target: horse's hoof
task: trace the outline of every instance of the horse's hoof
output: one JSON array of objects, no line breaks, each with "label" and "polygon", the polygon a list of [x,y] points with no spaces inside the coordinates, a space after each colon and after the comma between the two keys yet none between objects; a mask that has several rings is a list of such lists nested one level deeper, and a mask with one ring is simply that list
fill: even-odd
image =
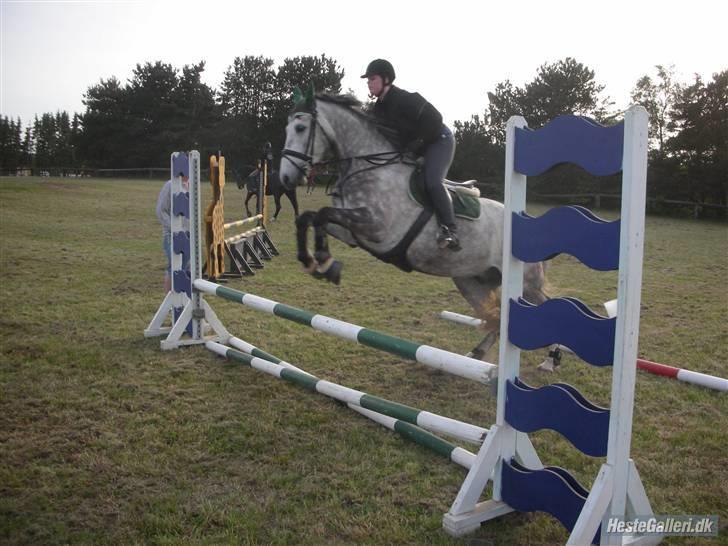
[{"label": "horse's hoof", "polygon": [[549,372],[553,372],[555,368],[553,359],[552,357],[548,357],[536,368],[542,371]]},{"label": "horse's hoof", "polygon": [[326,279],[336,285],[340,285],[341,276],[341,272],[343,268],[343,264],[338,260],[334,260],[330,266],[327,270],[325,274]]},{"label": "horse's hoof", "polygon": [[468,352],[465,356],[469,358],[478,359],[476,360],[481,360],[484,358],[485,354],[483,351],[475,350]]}]

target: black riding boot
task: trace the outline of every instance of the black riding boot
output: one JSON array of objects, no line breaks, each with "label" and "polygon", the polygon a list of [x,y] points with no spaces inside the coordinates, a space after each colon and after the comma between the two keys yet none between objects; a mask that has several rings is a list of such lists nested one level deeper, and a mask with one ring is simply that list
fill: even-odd
[{"label": "black riding boot", "polygon": [[439,248],[457,251],[461,249],[457,235],[457,229],[452,201],[441,181],[430,189],[430,198],[440,227],[436,239]]},{"label": "black riding boot", "polygon": [[449,226],[443,225],[440,226],[436,239],[439,248],[444,249],[446,248],[454,251],[458,251],[462,249],[457,236],[457,228],[455,224]]}]

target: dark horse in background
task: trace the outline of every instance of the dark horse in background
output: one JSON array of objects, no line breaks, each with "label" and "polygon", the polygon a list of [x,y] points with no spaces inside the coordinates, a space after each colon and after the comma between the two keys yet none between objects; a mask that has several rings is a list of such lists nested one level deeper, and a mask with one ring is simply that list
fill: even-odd
[{"label": "dark horse in background", "polygon": [[[270,170],[268,177],[268,182],[266,188],[266,196],[273,196],[276,208],[275,212],[271,220],[275,221],[280,213],[281,207],[281,196],[284,195],[288,198],[294,210],[295,217],[298,218],[299,214],[298,201],[297,202],[296,188],[288,189],[284,188],[280,180],[277,170]],[[258,177],[259,173],[258,169],[254,169],[242,182],[238,182],[238,187],[242,190],[243,184],[246,189],[246,196],[244,202],[245,209],[248,217],[252,216],[249,206],[249,202],[254,195],[256,198],[256,211],[259,207],[259,182]]]}]

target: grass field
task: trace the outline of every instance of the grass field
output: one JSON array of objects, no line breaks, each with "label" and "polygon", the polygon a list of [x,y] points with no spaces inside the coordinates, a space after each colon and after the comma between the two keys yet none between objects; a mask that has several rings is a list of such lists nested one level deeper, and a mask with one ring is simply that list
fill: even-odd
[{"label": "grass field", "polygon": [[[262,544],[330,545],[448,544],[551,545],[565,542],[567,534],[556,520],[545,514],[511,514],[482,526],[471,538],[454,540],[441,530],[441,522],[465,475],[464,470],[384,429],[335,402],[214,356],[200,347],[161,352],[158,339],[145,339],[141,334],[163,298],[161,232],[153,212],[160,181],[0,178],[0,270],[2,274],[0,377],[0,542],[7,544]],[[341,287],[330,286],[303,275],[295,259],[292,212],[285,201],[283,213],[269,231],[282,254],[253,277],[231,281],[228,286],[416,341],[463,353],[479,341],[478,331],[437,319],[441,309],[470,313],[449,280],[404,273],[334,241],[331,252],[345,263]],[[644,358],[724,377],[728,376],[728,225],[650,217],[647,222],[640,353]],[[666,544],[725,544],[728,509],[728,398],[725,394],[638,372],[632,452],[656,514],[719,514],[724,528],[719,539],[668,538]],[[232,333],[322,378],[386,398],[487,427],[494,421],[495,399],[482,386],[217,299],[207,299]],[[558,257],[550,269],[551,293],[577,296],[594,308],[615,296],[616,274],[591,272],[570,257]],[[609,405],[609,372],[588,366],[568,354],[556,375],[545,376],[534,369],[543,352],[526,353],[521,375],[534,386],[562,380],[573,384],[598,404]],[[585,457],[557,434],[545,431],[532,436],[543,463],[564,466],[588,488],[602,460]],[[225,198],[227,220],[241,218],[242,193],[230,185]],[[320,187],[312,196],[299,195],[304,210],[327,203]]]}]

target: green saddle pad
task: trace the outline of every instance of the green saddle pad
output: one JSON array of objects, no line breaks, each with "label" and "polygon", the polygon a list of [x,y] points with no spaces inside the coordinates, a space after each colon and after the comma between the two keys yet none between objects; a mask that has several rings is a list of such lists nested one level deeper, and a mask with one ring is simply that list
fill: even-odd
[{"label": "green saddle pad", "polygon": [[[479,218],[481,210],[480,206],[479,199],[473,196],[464,195],[448,189],[453,203],[454,212],[457,217],[469,220],[474,220]],[[409,189],[410,195],[414,201],[424,207],[427,200],[425,199],[424,178],[419,171],[415,171],[410,178]]]}]

